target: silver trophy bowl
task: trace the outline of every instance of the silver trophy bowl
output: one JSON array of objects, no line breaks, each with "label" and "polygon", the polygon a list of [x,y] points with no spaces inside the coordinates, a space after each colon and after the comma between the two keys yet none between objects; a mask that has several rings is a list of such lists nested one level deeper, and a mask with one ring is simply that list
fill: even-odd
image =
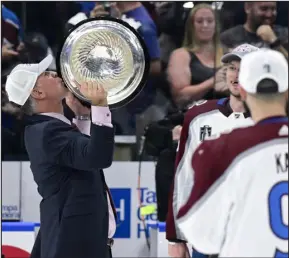
[{"label": "silver trophy bowl", "polygon": [[61,47],[58,59],[58,69],[65,84],[72,93],[80,100],[89,103],[89,100],[82,95],[79,90],[79,86],[83,83],[92,81],[103,86],[108,94],[108,103],[111,108],[118,108],[130,102],[142,89],[146,82],[149,70],[149,59],[147,50],[143,41],[138,32],[125,22],[120,20],[108,17],[100,17],[86,20],[76,25],[69,33]]}]

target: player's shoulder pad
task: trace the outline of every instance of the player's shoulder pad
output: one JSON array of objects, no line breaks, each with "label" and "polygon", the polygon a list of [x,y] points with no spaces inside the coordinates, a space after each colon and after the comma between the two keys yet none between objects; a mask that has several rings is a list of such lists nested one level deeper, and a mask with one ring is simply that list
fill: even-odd
[{"label": "player's shoulder pad", "polygon": [[[202,142],[195,152],[195,157],[197,161],[202,162],[206,162],[207,167],[211,163],[213,163],[224,171],[232,162],[232,161],[242,153],[258,145],[273,139],[277,139],[278,132],[280,137],[284,138],[288,137],[288,132],[286,133],[287,129],[287,125],[280,128],[280,125],[276,124],[265,126],[257,125],[240,128],[236,128],[221,134],[208,138]],[[285,135],[283,136],[280,135],[280,132]]]},{"label": "player's shoulder pad", "polygon": [[207,136],[205,140],[205,141],[209,141],[218,139],[222,137],[224,138],[225,136],[223,135],[229,134],[234,130],[233,128],[231,129],[227,129],[219,133],[214,134],[210,136]]},{"label": "player's shoulder pad", "polygon": [[226,150],[226,148],[228,141],[228,135],[230,134],[225,134],[221,133],[223,134],[216,134],[204,140],[198,147],[195,152],[195,158],[201,158],[206,160],[206,163],[211,163],[217,161],[223,154]]},{"label": "player's shoulder pad", "polygon": [[194,103],[187,111],[185,115],[184,123],[185,123],[189,124],[193,119],[202,114],[209,112],[213,110],[217,110],[218,108],[218,100],[201,100],[199,101]]}]

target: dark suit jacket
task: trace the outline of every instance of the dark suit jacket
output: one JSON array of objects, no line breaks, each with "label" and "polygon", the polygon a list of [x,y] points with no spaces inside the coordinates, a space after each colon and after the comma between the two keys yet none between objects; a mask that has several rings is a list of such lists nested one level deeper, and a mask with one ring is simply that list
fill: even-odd
[{"label": "dark suit jacket", "polygon": [[40,194],[43,198],[40,205],[40,215],[41,227],[31,257],[40,258],[106,258],[108,253],[107,239],[108,235],[108,207],[105,181],[102,169],[107,168],[112,164],[114,141],[114,129],[105,126],[91,125],[91,137],[86,136],[71,126],[57,119],[40,115],[35,115],[29,118],[29,124],[25,130],[25,143],[31,164],[31,169]]}]

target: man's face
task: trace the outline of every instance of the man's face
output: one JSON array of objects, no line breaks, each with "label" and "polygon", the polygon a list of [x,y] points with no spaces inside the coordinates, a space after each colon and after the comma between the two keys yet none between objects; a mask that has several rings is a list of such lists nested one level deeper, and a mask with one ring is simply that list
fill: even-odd
[{"label": "man's face", "polygon": [[67,89],[64,85],[63,80],[58,77],[56,72],[46,71],[39,76],[37,80],[37,87],[40,91],[44,92],[44,95],[46,99],[60,101],[65,97],[67,93]]},{"label": "man's face", "polygon": [[228,86],[231,95],[232,95],[238,98],[240,98],[239,86],[238,75],[239,75],[240,61],[232,61],[227,65],[226,78],[226,82]]},{"label": "man's face", "polygon": [[251,21],[256,29],[261,25],[273,25],[275,21],[277,13],[277,9],[276,2],[252,2],[250,5],[249,9],[250,17]]}]

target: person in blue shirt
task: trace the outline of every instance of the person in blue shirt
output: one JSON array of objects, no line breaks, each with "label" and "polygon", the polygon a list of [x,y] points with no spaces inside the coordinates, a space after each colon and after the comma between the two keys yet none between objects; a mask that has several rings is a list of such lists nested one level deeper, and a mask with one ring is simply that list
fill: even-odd
[{"label": "person in blue shirt", "polygon": [[[137,97],[131,102],[121,109],[115,112],[121,115],[113,116],[117,119],[116,122],[120,124],[124,134],[136,134],[136,116],[144,114],[144,113],[149,107],[155,103],[155,101],[157,90],[156,86],[153,82],[154,77],[157,77],[161,73],[160,50],[158,39],[158,35],[157,28],[154,22],[146,9],[141,2],[117,2],[116,5],[121,14],[121,19],[129,24],[136,29],[143,39],[146,45],[149,54],[150,60],[150,70],[149,77],[146,84],[143,89]],[[118,119],[116,118],[121,117]]]},{"label": "person in blue shirt", "polygon": [[152,77],[157,75],[161,72],[160,54],[160,50],[158,40],[158,35],[156,26],[145,7],[139,2],[118,2],[116,5],[122,14],[121,19],[129,24],[137,30],[142,37],[147,47],[151,62],[150,65],[150,70],[149,79],[146,85],[143,90],[137,98],[128,104],[127,108],[129,113],[136,114],[144,112],[154,101],[154,98],[156,93],[156,89],[151,81]]},{"label": "person in blue shirt", "polygon": [[4,61],[4,69],[6,64],[19,55],[19,51],[23,48],[23,40],[24,34],[22,26],[20,21],[16,14],[11,10],[6,7],[2,4],[2,15],[1,19],[2,25],[2,35],[1,39],[2,49],[1,58],[2,56],[2,61]]},{"label": "person in blue shirt", "polygon": [[81,12],[86,15],[81,16],[78,14],[74,17],[70,21],[71,24],[75,25],[83,19],[109,15],[113,17],[118,18],[126,22],[134,28],[140,35],[143,39],[147,47],[150,59],[150,70],[149,77],[146,84],[141,92],[134,100],[124,107],[113,111],[114,122],[122,129],[116,134],[127,134],[131,135],[136,133],[136,115],[143,114],[155,101],[156,93],[157,89],[153,82],[153,78],[157,76],[161,73],[160,50],[158,39],[158,34],[156,25],[148,12],[141,2],[110,2],[110,13],[104,8],[104,4],[100,2],[93,2],[87,3],[79,2],[81,5]]},{"label": "person in blue shirt", "polygon": [[[2,4],[2,19],[6,24],[6,22],[10,24],[11,26],[15,28],[17,36],[17,40],[22,43],[24,34],[22,26],[20,21],[16,14],[11,10],[6,7]],[[12,44],[15,43],[17,48],[18,45],[17,42],[11,42]],[[4,36],[5,38],[5,35]]]}]

